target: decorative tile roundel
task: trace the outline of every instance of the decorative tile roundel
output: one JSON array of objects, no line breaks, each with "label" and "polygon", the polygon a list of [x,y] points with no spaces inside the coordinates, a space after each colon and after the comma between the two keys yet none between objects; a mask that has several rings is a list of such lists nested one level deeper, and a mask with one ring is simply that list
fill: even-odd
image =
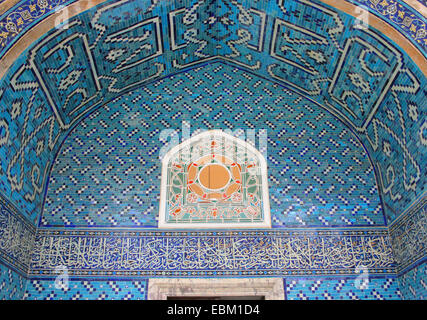
[{"label": "decorative tile roundel", "polygon": [[162,162],[162,173],[159,227],[168,228],[210,228],[271,227],[267,180],[267,166],[264,157],[251,145],[220,130],[210,130],[195,136],[170,150],[165,156]]}]

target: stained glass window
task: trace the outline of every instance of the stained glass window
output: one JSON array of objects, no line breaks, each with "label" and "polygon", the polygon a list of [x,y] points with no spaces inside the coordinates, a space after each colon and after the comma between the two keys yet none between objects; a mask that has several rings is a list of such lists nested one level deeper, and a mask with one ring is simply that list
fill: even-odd
[{"label": "stained glass window", "polygon": [[163,160],[161,199],[159,227],[171,228],[194,227],[219,228],[252,227],[270,227],[270,220],[267,178],[267,168],[265,160],[261,154],[249,143],[218,130],[211,130],[198,135],[191,138],[169,151]]}]

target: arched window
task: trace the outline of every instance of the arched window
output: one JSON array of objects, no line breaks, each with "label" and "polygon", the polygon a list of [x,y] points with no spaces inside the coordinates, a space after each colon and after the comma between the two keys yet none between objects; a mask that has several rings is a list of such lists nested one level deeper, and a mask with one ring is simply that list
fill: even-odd
[{"label": "arched window", "polygon": [[173,148],[166,154],[162,162],[162,172],[159,227],[164,228],[230,228],[271,227],[267,179],[267,166],[264,158],[259,151],[245,141],[234,137],[219,130],[210,130],[195,136]]}]

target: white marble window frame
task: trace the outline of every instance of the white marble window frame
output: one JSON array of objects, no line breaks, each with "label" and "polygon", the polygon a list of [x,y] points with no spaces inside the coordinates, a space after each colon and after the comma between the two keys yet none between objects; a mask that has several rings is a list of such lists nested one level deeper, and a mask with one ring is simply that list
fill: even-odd
[{"label": "white marble window frame", "polygon": [[266,300],[284,300],[284,288],[283,279],[279,278],[242,278],[206,279],[183,279],[157,278],[148,280],[148,285],[147,300],[167,300],[168,297],[216,297],[233,296],[237,297],[248,296],[264,296]]}]

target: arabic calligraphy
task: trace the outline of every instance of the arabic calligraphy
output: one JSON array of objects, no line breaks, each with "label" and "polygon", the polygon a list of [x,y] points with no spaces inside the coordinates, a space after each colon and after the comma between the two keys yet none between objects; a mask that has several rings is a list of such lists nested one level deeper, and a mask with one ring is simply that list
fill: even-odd
[{"label": "arabic calligraphy", "polygon": [[18,269],[25,274],[28,270],[35,234],[35,229],[7,207],[7,204],[2,203],[0,198],[0,258],[5,261],[14,265]]},{"label": "arabic calligraphy", "polygon": [[427,198],[424,197],[407,212],[390,227],[390,231],[395,258],[398,264],[398,271],[399,273],[407,267],[425,257],[427,252]]},{"label": "arabic calligraphy", "polygon": [[206,271],[200,275],[212,274],[221,275],[231,271],[244,275],[260,274],[253,271],[263,271],[270,275],[274,274],[281,275],[297,271],[314,272],[321,274],[328,274],[336,272],[353,274],[355,266],[364,265],[373,273],[393,273],[395,267],[390,245],[387,235],[384,231],[368,231],[371,234],[357,235],[357,231],[339,232],[326,232],[300,231],[296,235],[292,232],[283,231],[267,232],[244,232],[240,235],[217,232],[206,233],[200,232],[109,232],[61,231],[41,231],[37,236],[31,264],[31,274],[36,275],[50,275],[58,265],[65,265],[72,275],[86,274],[99,275],[119,271],[113,274],[152,276],[152,271],[171,272],[178,276],[185,276],[187,271]]}]

